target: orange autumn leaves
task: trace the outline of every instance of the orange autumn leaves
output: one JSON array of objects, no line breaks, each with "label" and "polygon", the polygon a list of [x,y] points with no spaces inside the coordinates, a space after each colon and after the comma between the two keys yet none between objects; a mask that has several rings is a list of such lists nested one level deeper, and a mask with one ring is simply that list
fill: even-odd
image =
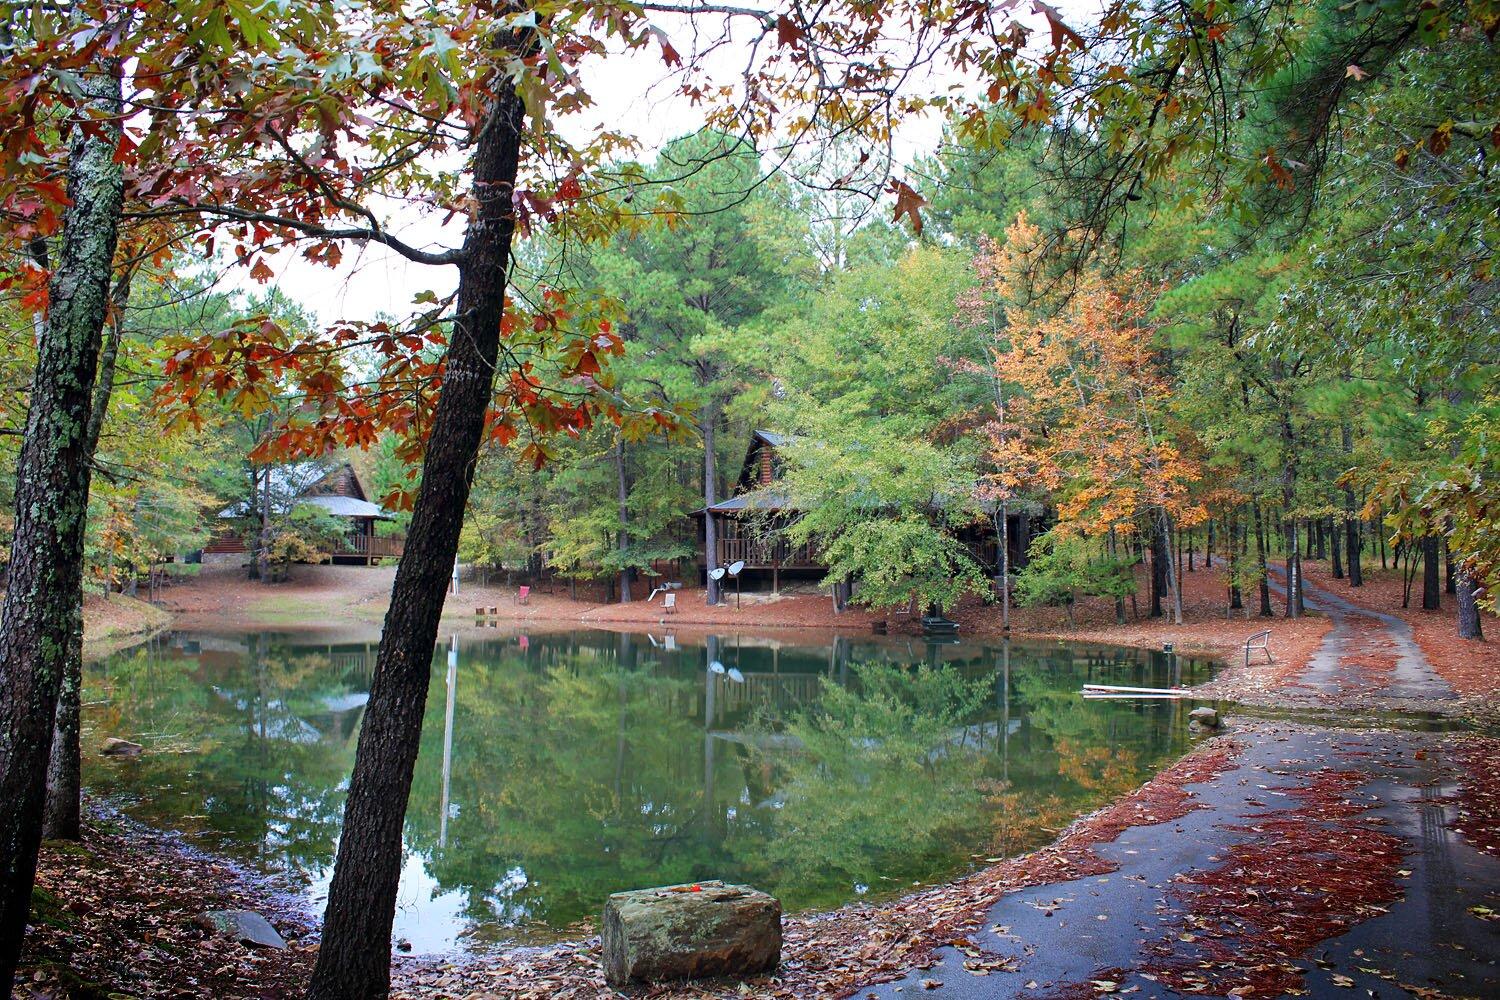
[{"label": "orange autumn leaves", "polygon": [[1090,268],[1051,282],[1037,277],[1042,233],[1022,215],[1008,230],[1004,243],[989,245],[979,259],[980,295],[995,327],[987,364],[977,367],[994,382],[995,414],[984,426],[991,469],[988,486],[992,499],[1009,499],[1029,485],[1045,491],[1056,503],[1060,531],[1085,538],[1135,530],[1146,517],[1164,514],[1176,527],[1189,527],[1207,518],[1200,494],[1205,476],[1198,439],[1172,412],[1172,376],[1151,313],[1159,288],[1135,271],[1108,275]]}]

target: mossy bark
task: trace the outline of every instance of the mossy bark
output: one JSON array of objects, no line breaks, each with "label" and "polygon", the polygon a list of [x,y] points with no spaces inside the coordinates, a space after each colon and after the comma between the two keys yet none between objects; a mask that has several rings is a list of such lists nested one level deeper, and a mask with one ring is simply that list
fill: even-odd
[{"label": "mossy bark", "polygon": [[[82,605],[80,600],[70,636],[68,654],[60,684],[48,773],[43,835],[47,839],[77,840],[80,836],[81,786],[80,712],[81,706],[83,635]],[[83,448],[86,461],[92,463],[112,395],[115,367],[123,331],[123,313],[129,297],[130,277],[128,273],[115,284],[111,299],[112,313],[108,336],[103,345]]]},{"label": "mossy bark", "polygon": [[398,567],[356,755],[324,921],[322,940],[308,995],[315,1000],[382,1000],[389,995],[391,933],[402,859],[402,829],[419,742],[435,642],[493,386],[515,220],[511,197],[519,166],[525,106],[509,78],[500,73],[487,122],[477,130],[474,157],[474,211],[465,236],[454,322],[441,393],[435,411],[404,553]]},{"label": "mossy bark", "polygon": [[60,252],[49,286],[50,304],[32,386],[26,430],[17,466],[16,509],[8,589],[0,622],[0,803],[0,979],[0,995],[9,995],[29,910],[39,844],[56,705],[72,642],[80,620],[82,559],[91,463],[87,451],[87,431],[123,195],[123,172],[113,158],[120,136],[121,93],[117,65],[102,64],[79,77],[83,95],[79,116],[94,118],[87,133],[76,124],[70,132],[67,189],[71,204],[65,209]]}]

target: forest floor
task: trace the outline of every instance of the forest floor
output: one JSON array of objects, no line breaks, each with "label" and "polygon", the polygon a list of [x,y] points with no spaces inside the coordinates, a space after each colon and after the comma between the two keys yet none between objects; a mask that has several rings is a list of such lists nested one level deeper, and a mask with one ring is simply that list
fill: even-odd
[{"label": "forest floor", "polygon": [[[1400,579],[1377,572],[1357,591],[1309,563],[1309,616],[1268,620],[1276,663],[1223,671],[1208,692],[1257,704],[1306,710],[1291,720],[1244,715],[1130,795],[1074,823],[1049,846],[895,901],[786,918],[782,968],[749,983],[709,982],[637,991],[653,997],[989,997],[1366,996],[1431,998],[1500,996],[1500,776],[1493,767],[1500,741],[1488,732],[1412,731],[1437,725],[1428,709],[1493,703],[1500,669],[1492,644],[1500,626],[1486,616],[1490,644],[1459,643],[1449,608],[1433,613],[1400,609]],[[305,977],[317,944],[308,919],[260,877],[197,854],[171,837],[96,820],[82,846],[47,845],[43,853],[39,918],[30,930],[20,996],[274,997]],[[236,574],[210,574],[165,594],[178,627],[293,627],[316,617],[326,624],[378,623],[390,572],[307,567],[285,588],[260,588]],[[413,1000],[606,997],[596,937],[548,948],[442,961],[396,958],[395,994]],[[1231,655],[1263,619],[1226,618],[1217,574],[1200,569],[1184,581],[1185,625],[1149,619],[1116,626],[1113,607],[1081,604],[1071,627],[1060,608],[1015,613],[1015,635],[1148,645]],[[471,626],[473,607],[494,605],[521,627],[630,626],[616,605],[590,605],[543,593],[518,606],[512,590],[466,588],[447,618]],[[734,610],[693,607],[690,593],[674,625],[847,628],[862,614],[833,616],[827,597],[795,596]],[[189,914],[233,903],[265,912],[296,943],[286,952],[257,952],[202,935]],[[966,608],[957,614],[969,633],[991,634],[996,609]]]}]

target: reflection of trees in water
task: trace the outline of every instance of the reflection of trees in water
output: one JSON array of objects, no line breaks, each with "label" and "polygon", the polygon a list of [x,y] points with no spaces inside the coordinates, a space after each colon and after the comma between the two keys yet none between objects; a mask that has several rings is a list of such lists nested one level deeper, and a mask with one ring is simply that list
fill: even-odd
[{"label": "reflection of trees in water", "polygon": [[158,641],[89,666],[87,724],[94,736],[126,734],[148,744],[148,753],[131,761],[101,761],[86,753],[85,783],[103,794],[150,795],[141,805],[150,819],[205,834],[229,849],[279,867],[316,874],[330,861],[342,811],[342,797],[336,790],[351,766],[359,712],[329,712],[326,704],[349,691],[349,683],[330,672],[324,652],[298,650],[271,636],[248,636],[241,647],[196,652]]},{"label": "reflection of trees in water", "polygon": [[[1108,652],[1076,654],[1065,649],[841,640],[822,647],[794,647],[746,636],[695,647],[627,634],[571,633],[466,645],[459,651],[451,700],[445,647],[437,657],[405,836],[439,890],[464,893],[466,917],[481,924],[566,923],[595,914],[605,894],[618,889],[715,877],[744,878],[780,894],[790,907],[837,905],[861,885],[879,891],[950,873],[976,853],[1033,847],[1074,815],[1131,786],[1181,738],[1171,703],[1083,702],[1076,693],[1085,680],[1163,682],[1162,665]],[[88,780],[105,791],[149,792],[139,811],[156,822],[206,830],[275,864],[320,873],[331,861],[367,680],[363,647],[307,647],[262,635],[234,644],[154,645],[90,670],[91,719],[98,735],[149,734],[152,752],[134,762],[92,762]],[[165,743],[191,752],[160,752]]]},{"label": "reflection of trees in water", "polygon": [[[696,712],[697,684],[683,677],[620,668],[614,656],[584,650],[538,671],[520,657],[466,656],[457,692],[447,848],[439,847],[441,727],[426,727],[408,821],[408,841],[428,858],[428,871],[443,888],[467,891],[471,917],[517,919],[548,917],[559,923],[593,914],[605,892],[652,882],[706,878],[726,865],[716,838],[705,834],[701,748],[702,728]],[[717,785],[734,792],[733,759],[718,764]],[[432,691],[435,712],[443,710],[441,689]],[[525,880],[498,876],[523,871]]]},{"label": "reflection of trees in water", "polygon": [[932,874],[934,863],[941,871],[975,827],[983,804],[976,785],[984,770],[985,753],[958,738],[989,694],[986,678],[966,678],[954,667],[904,667],[870,663],[853,666],[849,686],[826,680],[820,701],[794,716],[785,729],[801,743],[802,751],[775,761],[784,805],[777,813],[774,835],[746,848],[744,860],[792,902],[837,899],[857,884],[878,889]]}]

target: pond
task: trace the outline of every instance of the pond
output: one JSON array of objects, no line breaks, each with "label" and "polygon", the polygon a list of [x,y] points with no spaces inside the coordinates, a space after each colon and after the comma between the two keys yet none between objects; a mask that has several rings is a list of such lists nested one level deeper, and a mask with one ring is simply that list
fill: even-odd
[{"label": "pond", "polygon": [[[1150,686],[1209,679],[1209,662],[1131,649],[777,633],[713,636],[563,631],[448,640],[436,649],[423,734],[405,827],[406,859],[394,934],[420,954],[554,940],[596,915],[610,891],[714,878],[748,882],[780,896],[789,910],[830,907],[952,877],[988,857],[1018,854],[1046,842],[1071,819],[1134,787],[1187,747],[1189,703],[1166,700],[1085,701],[1076,693],[1085,681]],[[85,784],[137,820],[182,831],[190,841],[267,871],[293,874],[317,910],[324,901],[378,637],[177,633],[88,665],[85,680]],[[106,735],[135,739],[148,749],[137,759],[102,758],[92,751]]]}]

